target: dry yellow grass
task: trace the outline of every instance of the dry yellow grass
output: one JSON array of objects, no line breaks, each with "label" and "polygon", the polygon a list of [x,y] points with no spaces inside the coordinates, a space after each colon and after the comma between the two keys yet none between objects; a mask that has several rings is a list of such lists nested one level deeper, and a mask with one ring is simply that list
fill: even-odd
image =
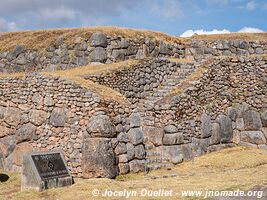
[{"label": "dry yellow grass", "polygon": [[130,68],[135,65],[142,61],[134,60],[128,60],[116,63],[96,65],[91,65],[73,68],[73,69],[66,70],[62,70],[51,72],[44,72],[41,74],[48,76],[57,76],[66,78],[81,86],[91,90],[91,91],[96,93],[98,94],[105,99],[109,100],[113,100],[121,104],[125,105],[129,104],[128,100],[120,93],[116,91],[111,88],[95,83],[89,80],[84,79],[82,76],[87,75],[93,75],[115,71]]},{"label": "dry yellow grass", "polygon": [[15,48],[15,46],[19,44],[24,45],[28,48],[32,49],[41,50],[47,47],[55,41],[59,36],[63,36],[67,43],[71,43],[75,37],[90,38],[93,32],[101,31],[109,35],[114,35],[123,36],[129,38],[145,37],[153,39],[160,40],[173,43],[180,43],[183,39],[168,35],[163,33],[147,30],[131,29],[127,28],[113,27],[101,27],[87,27],[79,28],[53,29],[30,31],[25,31],[5,33],[0,33],[0,51],[7,50],[11,50]]},{"label": "dry yellow grass", "polygon": [[[95,188],[102,192],[107,189],[114,191],[121,191],[125,189],[139,192],[144,188],[151,190],[157,190],[161,189],[172,190],[176,193],[175,199],[182,199],[180,195],[181,191],[190,190],[197,190],[201,191],[212,190],[247,190],[257,186],[267,186],[267,150],[252,149],[243,147],[235,147],[237,148],[226,149],[218,152],[214,152],[194,159],[194,162],[190,161],[178,165],[171,170],[161,170],[153,171],[147,175],[143,173],[135,174],[130,174],[118,177],[117,180],[100,179],[80,180],[76,180],[76,183],[70,187],[52,189],[39,193],[33,190],[20,192],[20,178],[19,174],[10,173],[11,178],[8,182],[0,183],[0,200],[7,200],[30,199],[35,200],[43,198],[47,200],[52,200],[57,199],[61,200],[96,199],[121,199],[117,197],[106,198],[101,196],[97,197],[92,196],[92,192]],[[137,196],[129,199],[174,199],[169,197],[162,197],[158,198],[144,197]],[[152,177],[158,176],[162,177],[171,174],[177,174],[177,177],[171,178],[167,178],[153,179]]]},{"label": "dry yellow grass", "polygon": [[234,40],[236,39],[252,41],[255,40],[262,41],[266,41],[267,39],[267,33],[230,33],[228,34],[221,34],[203,35],[195,35],[190,38],[194,39],[198,39],[213,40]]}]

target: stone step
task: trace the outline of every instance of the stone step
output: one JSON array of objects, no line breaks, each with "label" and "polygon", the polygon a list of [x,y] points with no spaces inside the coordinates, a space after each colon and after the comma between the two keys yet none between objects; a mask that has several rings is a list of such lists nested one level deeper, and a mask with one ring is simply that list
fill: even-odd
[{"label": "stone step", "polygon": [[147,150],[146,154],[146,158],[147,157],[160,156],[161,154],[159,152],[151,150]]},{"label": "stone step", "polygon": [[169,163],[164,164],[160,163],[149,163],[151,164],[147,164],[147,169],[148,171],[155,170],[163,168],[169,168],[173,167],[173,164]]}]

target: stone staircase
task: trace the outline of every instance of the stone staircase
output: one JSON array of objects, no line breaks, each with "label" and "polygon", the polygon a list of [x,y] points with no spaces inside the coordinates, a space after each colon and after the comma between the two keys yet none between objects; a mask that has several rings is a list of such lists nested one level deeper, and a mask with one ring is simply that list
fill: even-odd
[{"label": "stone staircase", "polygon": [[[160,87],[154,89],[153,93],[152,93],[138,103],[138,109],[140,113],[142,120],[142,126],[153,126],[153,119],[149,119],[152,118],[146,114],[148,106],[149,107],[154,107],[155,103],[161,99],[167,94],[173,90],[176,85],[177,85],[183,80],[191,74],[197,69],[198,65],[192,62],[188,63],[181,63],[181,67],[174,73],[163,82]],[[148,142],[145,142],[145,146],[147,154],[146,155],[146,170],[148,171],[163,168],[170,168],[174,165],[166,158],[164,158],[160,149],[156,147],[152,144]]]}]

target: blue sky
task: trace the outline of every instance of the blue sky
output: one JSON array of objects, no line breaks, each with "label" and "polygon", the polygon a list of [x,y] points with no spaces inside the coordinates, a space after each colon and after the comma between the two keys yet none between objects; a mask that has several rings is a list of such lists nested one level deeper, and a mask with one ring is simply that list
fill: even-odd
[{"label": "blue sky", "polygon": [[154,30],[164,32],[173,35],[179,35],[188,30],[195,30],[202,29],[205,31],[210,31],[214,29],[220,30],[225,29],[231,32],[236,32],[245,27],[252,27],[267,31],[267,0],[183,0],[96,0],[7,0],[1,0],[0,15],[0,31],[9,31],[35,29],[90,26],[116,26]]}]

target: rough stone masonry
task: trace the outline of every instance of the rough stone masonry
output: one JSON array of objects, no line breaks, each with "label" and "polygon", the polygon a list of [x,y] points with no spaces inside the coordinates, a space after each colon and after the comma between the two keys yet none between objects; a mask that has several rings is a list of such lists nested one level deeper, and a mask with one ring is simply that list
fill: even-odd
[{"label": "rough stone masonry", "polygon": [[[264,55],[267,51],[266,41],[245,41],[239,40],[225,41],[219,40],[215,41],[193,40],[188,44],[176,44],[144,38],[140,41],[136,38],[127,38],[96,32],[88,38],[73,38],[73,44],[66,44],[61,36],[43,52],[34,51],[19,45],[11,52],[0,52],[0,71],[8,73],[17,72],[27,72],[24,77],[6,74],[0,78],[0,168],[9,171],[21,171],[22,155],[34,151],[62,150],[72,175],[85,178],[100,177],[114,178],[119,174],[170,167],[208,152],[237,145],[243,145],[259,148],[267,148],[267,57]],[[129,59],[140,59],[132,68],[94,75],[86,75],[81,77],[120,92],[129,101],[126,105],[113,100],[105,99],[95,92],[66,78],[56,76],[52,77],[41,74],[42,71],[52,71],[82,66],[92,63],[109,63]],[[191,62],[176,61],[172,58],[192,58]]]}]

